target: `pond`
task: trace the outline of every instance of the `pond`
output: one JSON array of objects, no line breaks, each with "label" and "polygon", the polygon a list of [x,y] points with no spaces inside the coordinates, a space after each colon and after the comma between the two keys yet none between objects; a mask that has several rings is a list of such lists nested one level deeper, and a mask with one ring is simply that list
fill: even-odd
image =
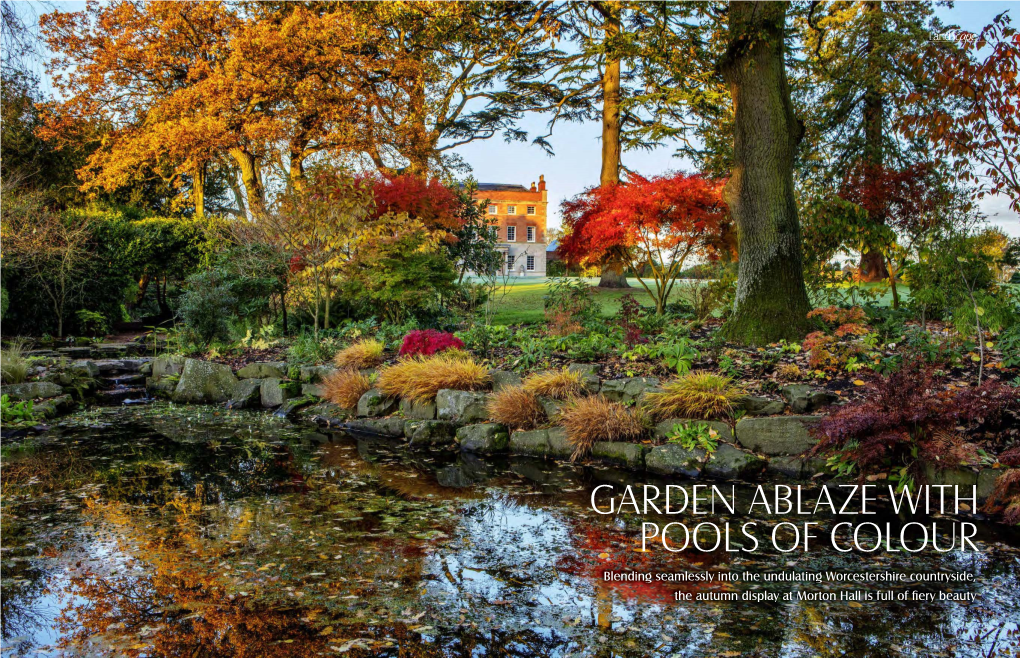
[{"label": "pond", "polygon": [[[577,466],[522,459],[482,459],[454,453],[413,453],[386,441],[324,434],[260,413],[158,404],[143,408],[98,409],[71,415],[34,440],[3,446],[2,655],[275,656],[359,655],[410,656],[1013,656],[1020,648],[1020,541],[1013,529],[978,522],[978,553],[841,553],[822,547],[805,553],[640,550],[641,515],[597,515],[590,507],[591,491],[601,484],[644,484],[649,478],[607,467]],[[847,589],[897,589],[840,582],[605,582],[606,570],[677,573],[968,572],[975,579],[954,589],[974,594],[973,601],[746,601],[675,601],[675,592],[836,592]],[[921,584],[910,589],[937,593],[955,586]]]}]

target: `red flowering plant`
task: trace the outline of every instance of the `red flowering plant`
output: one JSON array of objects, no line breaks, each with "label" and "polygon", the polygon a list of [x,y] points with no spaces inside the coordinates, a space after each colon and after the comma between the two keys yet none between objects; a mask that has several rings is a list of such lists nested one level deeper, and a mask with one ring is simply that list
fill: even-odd
[{"label": "red flowering plant", "polygon": [[430,356],[449,349],[464,349],[464,342],[452,334],[431,329],[425,330],[415,330],[408,333],[403,340],[399,352],[399,356]]},{"label": "red flowering plant", "polygon": [[662,313],[674,285],[688,258],[698,256],[713,258],[720,243],[728,213],[720,195],[723,182],[712,180],[700,175],[676,172],[650,178],[630,174],[626,183],[592,188],[561,205],[565,234],[558,245],[568,263],[585,266],[609,261],[615,258],[622,259],[633,272],[649,271],[654,284],[638,280],[655,302],[657,315]]}]

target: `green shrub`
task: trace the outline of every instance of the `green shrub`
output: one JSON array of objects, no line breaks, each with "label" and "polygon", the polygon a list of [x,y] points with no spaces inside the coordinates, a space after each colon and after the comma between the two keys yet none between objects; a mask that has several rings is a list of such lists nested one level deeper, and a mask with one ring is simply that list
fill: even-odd
[{"label": "green shrub", "polygon": [[236,300],[233,296],[216,271],[207,271],[190,276],[187,281],[188,291],[182,296],[178,311],[186,326],[191,330],[207,345],[218,339],[225,339],[229,337],[229,322]]}]

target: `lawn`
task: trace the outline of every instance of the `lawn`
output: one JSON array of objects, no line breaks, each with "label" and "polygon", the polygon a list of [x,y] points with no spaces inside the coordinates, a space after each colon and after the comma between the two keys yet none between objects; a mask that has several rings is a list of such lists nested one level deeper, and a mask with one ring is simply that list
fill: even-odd
[{"label": "lawn", "polygon": [[[549,277],[512,279],[505,287],[505,295],[500,298],[501,292],[496,293],[496,313],[492,322],[498,324],[531,324],[544,321],[543,301],[549,282]],[[602,309],[603,316],[608,317],[614,316],[620,308],[620,297],[631,293],[637,301],[645,306],[654,306],[654,302],[636,278],[629,278],[632,289],[605,289],[593,288],[593,292]],[[879,303],[884,306],[891,305],[892,296],[885,283],[865,283],[860,286],[867,288],[881,288],[885,290],[878,298]],[[898,289],[902,303],[909,299],[909,289],[900,282]],[[680,297],[679,285],[671,295],[670,302]],[[597,286],[598,278],[584,279],[593,286]],[[653,280],[644,280],[654,290],[656,286]]]}]

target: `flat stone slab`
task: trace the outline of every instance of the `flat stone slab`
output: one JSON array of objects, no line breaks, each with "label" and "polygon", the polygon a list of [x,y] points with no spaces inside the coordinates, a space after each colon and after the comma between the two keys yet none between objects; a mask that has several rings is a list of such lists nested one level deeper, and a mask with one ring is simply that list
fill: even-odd
[{"label": "flat stone slab", "polygon": [[493,454],[504,453],[509,449],[510,441],[510,436],[506,427],[496,423],[481,423],[462,427],[457,430],[456,437],[462,451],[483,454]]},{"label": "flat stone slab", "polygon": [[63,388],[56,383],[44,381],[39,381],[35,382],[28,382],[17,384],[4,385],[1,390],[3,394],[8,395],[11,399],[20,401],[29,400],[54,398],[62,395],[64,392]]},{"label": "flat stone slab", "polygon": [[738,422],[736,428],[736,438],[740,445],[751,450],[769,455],[799,455],[814,447],[818,441],[810,434],[810,429],[820,421],[820,416],[776,416],[772,417],[744,418]]},{"label": "flat stone slab", "polygon": [[591,450],[591,457],[606,462],[616,464],[640,471],[645,468],[645,455],[651,447],[639,444],[622,442],[595,442]]},{"label": "flat stone slab", "polygon": [[481,392],[440,389],[436,397],[437,419],[467,424],[482,422],[488,420],[488,412],[486,407],[488,399],[488,394]]},{"label": "flat stone slab", "polygon": [[707,476],[719,479],[751,479],[761,474],[765,467],[766,461],[754,454],[737,448],[727,443],[721,443],[705,462],[703,468],[703,473]]},{"label": "flat stone slab", "polygon": [[645,455],[645,466],[648,471],[662,475],[678,475],[689,478],[698,478],[701,474],[703,464],[708,454],[702,449],[687,450],[678,444],[666,444],[651,448]]},{"label": "flat stone slab", "polygon": [[241,379],[259,379],[270,378],[285,379],[287,376],[287,366],[286,362],[257,362],[255,363],[249,363],[237,371],[236,376]]},{"label": "flat stone slab", "polygon": [[608,400],[626,403],[639,403],[648,392],[661,392],[660,381],[657,377],[633,377],[621,379],[601,381],[601,394]]},{"label": "flat stone slab", "polygon": [[431,420],[436,419],[437,413],[437,408],[435,403],[419,403],[401,399],[398,407],[405,418],[419,420]]}]

